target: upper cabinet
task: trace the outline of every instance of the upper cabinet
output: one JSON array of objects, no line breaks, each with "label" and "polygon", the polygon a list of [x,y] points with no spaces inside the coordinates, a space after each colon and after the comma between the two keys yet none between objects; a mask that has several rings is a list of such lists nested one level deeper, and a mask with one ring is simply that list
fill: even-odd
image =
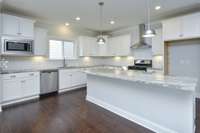
[{"label": "upper cabinet", "polygon": [[163,55],[164,53],[164,43],[162,33],[162,29],[160,28],[158,29],[156,29],[156,36],[152,38],[152,44],[151,42],[152,46],[152,54],[155,56],[159,55]]},{"label": "upper cabinet", "polygon": [[16,36],[32,38],[34,37],[34,22],[36,21],[28,19],[19,17],[6,14],[3,14],[2,17],[2,34],[5,35],[12,36]]},{"label": "upper cabinet", "polygon": [[47,30],[42,28],[35,28],[34,35],[34,55],[43,56],[48,56],[48,41],[47,34]]},{"label": "upper cabinet", "polygon": [[98,46],[96,40],[96,38],[95,37],[81,36],[79,38],[79,56],[98,56]]},{"label": "upper cabinet", "polygon": [[188,15],[183,17],[182,20],[182,26],[183,30],[182,28],[183,37],[189,38],[193,38],[200,37],[200,13],[195,13],[197,14]]},{"label": "upper cabinet", "polygon": [[125,35],[124,35],[113,37],[107,38],[106,36],[104,37],[106,41],[106,44],[98,44],[96,41],[98,40],[94,37],[89,37],[83,36],[79,37],[79,55],[82,56],[125,56],[130,55],[131,37],[131,35],[129,34]]},{"label": "upper cabinet", "polygon": [[175,18],[170,19],[162,22],[163,26],[163,35],[164,41],[178,40],[185,39],[199,38],[200,36],[200,13],[194,13],[196,14],[192,14]]},{"label": "upper cabinet", "polygon": [[131,35],[129,34],[125,35],[123,35],[109,38],[108,41],[108,50],[109,56],[126,56],[130,55],[131,39]]}]

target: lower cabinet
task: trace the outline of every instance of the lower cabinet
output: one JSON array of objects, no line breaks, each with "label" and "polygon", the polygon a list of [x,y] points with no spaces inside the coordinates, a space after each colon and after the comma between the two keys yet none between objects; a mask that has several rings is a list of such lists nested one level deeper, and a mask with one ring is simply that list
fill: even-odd
[{"label": "lower cabinet", "polygon": [[22,94],[22,92],[20,80],[16,79],[6,79],[4,80],[3,78],[3,102],[4,102],[20,98]]},{"label": "lower cabinet", "polygon": [[78,69],[67,69],[69,70],[65,69],[67,70],[59,70],[59,90],[69,89],[72,88],[82,85],[86,84],[87,77],[85,73],[82,72]]},{"label": "lower cabinet", "polygon": [[29,72],[31,73],[27,72],[29,73],[25,73],[9,74],[3,74],[2,83],[2,89],[3,87],[2,94],[3,92],[2,97],[3,104],[7,103],[8,102],[13,102],[16,100],[18,100],[30,97],[39,95],[40,89],[40,76],[39,72]]}]

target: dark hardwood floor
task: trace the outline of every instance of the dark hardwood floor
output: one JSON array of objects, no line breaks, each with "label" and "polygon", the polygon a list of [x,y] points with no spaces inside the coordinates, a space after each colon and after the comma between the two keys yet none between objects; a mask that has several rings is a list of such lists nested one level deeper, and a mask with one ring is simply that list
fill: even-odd
[{"label": "dark hardwood floor", "polygon": [[[85,98],[86,93],[85,89],[69,92],[61,95],[57,95],[43,98],[38,101],[33,102],[6,108],[4,110],[0,115],[0,133],[154,133],[147,129],[118,116],[93,104],[86,101]],[[197,105],[197,121],[198,124],[196,133],[200,133],[199,127],[200,121],[200,100],[198,100]]]}]

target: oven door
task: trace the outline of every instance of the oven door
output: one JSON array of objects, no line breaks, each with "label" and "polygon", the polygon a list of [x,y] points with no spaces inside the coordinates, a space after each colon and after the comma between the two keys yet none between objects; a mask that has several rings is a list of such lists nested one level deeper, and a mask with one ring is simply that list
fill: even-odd
[{"label": "oven door", "polygon": [[4,54],[8,54],[21,55],[32,55],[33,53],[33,40],[6,40],[5,38],[4,43]]}]

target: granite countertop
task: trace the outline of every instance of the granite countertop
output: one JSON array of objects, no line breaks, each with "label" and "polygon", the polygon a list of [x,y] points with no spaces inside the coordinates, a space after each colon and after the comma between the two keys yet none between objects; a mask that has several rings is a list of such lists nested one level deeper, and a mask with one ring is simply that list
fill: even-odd
[{"label": "granite countertop", "polygon": [[184,77],[166,76],[160,73],[156,73],[154,72],[148,73],[136,71],[126,71],[118,69],[88,69],[84,71],[85,73],[98,76],[103,76],[105,77],[118,79],[130,81],[137,82],[141,82],[147,84],[152,84],[161,85],[164,87],[173,87],[173,88],[185,91],[191,91],[195,93],[198,80],[199,79],[194,78]]}]

